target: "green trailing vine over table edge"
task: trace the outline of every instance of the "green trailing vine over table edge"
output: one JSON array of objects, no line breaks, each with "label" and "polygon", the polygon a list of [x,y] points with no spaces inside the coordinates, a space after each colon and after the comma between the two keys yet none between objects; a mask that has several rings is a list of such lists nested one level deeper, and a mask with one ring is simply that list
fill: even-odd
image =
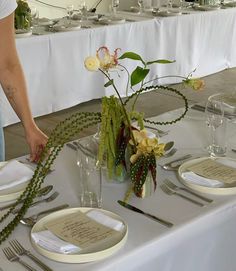
[{"label": "green trailing vine over table edge", "polygon": [[[72,137],[81,132],[85,129],[89,127],[93,126],[101,122],[101,112],[78,112],[58,124],[51,134],[36,169],[30,182],[27,186],[25,190],[18,199],[14,205],[9,209],[7,213],[3,215],[0,219],[0,224],[7,219],[11,213],[22,199],[25,199],[21,208],[19,212],[15,216],[0,232],[0,244],[7,239],[14,230],[26,213],[31,203],[32,203],[46,176],[53,163],[63,147],[65,143],[66,143],[72,139]],[[164,125],[171,124],[175,123],[183,118],[188,110],[188,103],[186,97],[181,93],[175,89],[165,86],[160,86],[150,86],[139,90],[126,99],[125,104],[136,95],[149,90],[155,90],[153,91],[163,90],[170,91],[182,97],[184,101],[185,111],[177,118],[175,120],[163,122],[157,122],[146,120],[145,121],[153,124]]]}]

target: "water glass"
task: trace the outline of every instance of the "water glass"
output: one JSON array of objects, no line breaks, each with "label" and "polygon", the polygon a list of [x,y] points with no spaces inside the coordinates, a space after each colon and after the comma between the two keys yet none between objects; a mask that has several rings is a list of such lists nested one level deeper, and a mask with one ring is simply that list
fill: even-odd
[{"label": "water glass", "polygon": [[222,95],[220,92],[209,97],[207,102],[205,111],[206,115],[206,120],[208,136],[209,144],[207,148],[208,151],[211,156],[224,156],[227,148],[226,143],[227,120],[224,115],[224,111],[225,107],[223,102],[222,99]]},{"label": "water glass", "polygon": [[101,168],[97,164],[97,156],[98,144],[94,139],[89,137],[89,138],[78,143],[77,160],[77,164],[79,168],[79,177],[80,191],[79,195],[80,201],[82,207],[101,208],[102,202],[102,172]]}]

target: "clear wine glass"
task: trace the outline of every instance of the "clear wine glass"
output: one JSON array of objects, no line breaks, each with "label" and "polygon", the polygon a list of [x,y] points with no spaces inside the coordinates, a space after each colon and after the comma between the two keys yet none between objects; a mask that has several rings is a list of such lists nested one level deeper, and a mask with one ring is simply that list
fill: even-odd
[{"label": "clear wine glass", "polygon": [[71,25],[72,21],[73,11],[74,13],[74,5],[70,4],[72,5],[68,5],[66,6],[67,18],[68,25]]},{"label": "clear wine glass", "polygon": [[209,97],[206,106],[205,110],[206,116],[206,123],[208,128],[209,144],[207,148],[208,151],[211,156],[224,156],[226,152],[226,127],[227,121],[224,116],[224,104],[221,98],[222,98],[222,94],[220,92]]},{"label": "clear wine glass", "polygon": [[33,27],[38,26],[39,20],[39,13],[38,9],[34,6],[32,6],[30,7],[31,15],[32,25]]},{"label": "clear wine glass", "polygon": [[112,11],[112,16],[115,17],[117,16],[117,9],[119,8],[119,4],[120,4],[119,0],[112,0],[112,7],[111,5]]},{"label": "clear wine glass", "polygon": [[85,0],[80,0],[78,5],[78,9],[81,15],[81,21],[86,21],[88,17],[87,15],[88,11],[87,7],[86,2]]},{"label": "clear wine glass", "polygon": [[138,0],[139,12],[140,14],[144,12],[144,0]]}]

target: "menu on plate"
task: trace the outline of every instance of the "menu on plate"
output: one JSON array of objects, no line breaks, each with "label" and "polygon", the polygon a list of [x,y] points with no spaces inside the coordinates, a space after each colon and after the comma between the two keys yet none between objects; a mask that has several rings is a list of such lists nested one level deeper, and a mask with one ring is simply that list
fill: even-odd
[{"label": "menu on plate", "polygon": [[230,184],[236,182],[236,168],[231,167],[220,163],[213,159],[210,159],[210,158],[188,167],[187,169],[195,173],[196,174],[206,178],[220,181],[226,184]]},{"label": "menu on plate", "polygon": [[108,242],[112,239],[117,239],[118,236],[120,236],[120,233],[113,229],[103,225],[97,222],[90,218],[85,214],[79,211],[78,212],[61,217],[45,224],[45,227],[49,230],[54,234],[65,241],[77,246],[84,250],[95,247],[101,244]]}]

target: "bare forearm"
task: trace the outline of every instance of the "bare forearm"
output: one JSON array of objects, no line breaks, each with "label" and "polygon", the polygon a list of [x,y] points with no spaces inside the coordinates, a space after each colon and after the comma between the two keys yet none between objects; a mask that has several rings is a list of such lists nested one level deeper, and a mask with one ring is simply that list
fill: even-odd
[{"label": "bare forearm", "polygon": [[0,81],[6,96],[11,105],[23,124],[25,129],[27,129],[34,124],[32,117],[26,90],[26,85],[23,74],[20,64],[16,62],[14,65],[11,65],[0,71],[1,76],[0,77]]}]

